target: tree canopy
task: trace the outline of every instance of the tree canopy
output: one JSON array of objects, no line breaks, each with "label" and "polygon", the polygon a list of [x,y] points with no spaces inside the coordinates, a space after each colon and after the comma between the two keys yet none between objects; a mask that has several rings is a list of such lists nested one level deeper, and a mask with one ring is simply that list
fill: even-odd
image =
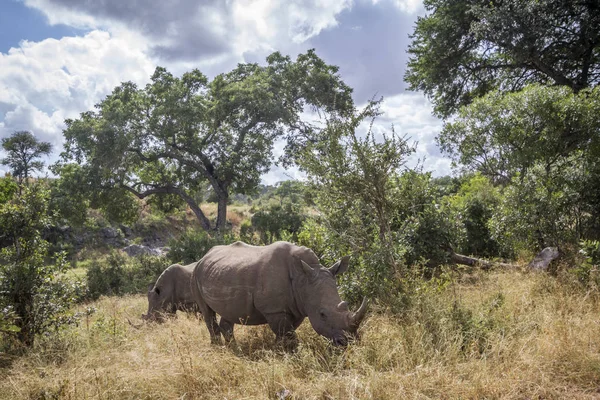
[{"label": "tree canopy", "polygon": [[0,161],[1,165],[7,165],[11,169],[13,177],[16,177],[20,185],[25,182],[32,172],[37,170],[41,171],[45,165],[42,161],[38,160],[41,156],[50,154],[52,150],[52,145],[48,142],[40,142],[31,132],[25,131],[18,131],[13,133],[10,137],[2,139],[2,145],[8,156]]},{"label": "tree canopy", "polygon": [[556,165],[562,158],[570,155],[577,151],[580,156],[597,155],[598,142],[600,137],[600,88],[588,89],[576,94],[566,87],[548,87],[533,85],[515,93],[505,94],[494,92],[475,100],[470,106],[462,108],[454,121],[445,125],[439,137],[439,142],[443,151],[452,156],[454,160],[469,170],[479,171],[497,182],[508,182],[516,173],[525,174],[535,163],[541,163],[546,170]]},{"label": "tree canopy", "polygon": [[424,91],[434,102],[436,115],[446,117],[456,112],[460,107],[493,90],[508,91],[519,90],[531,83],[566,86],[577,92],[585,88],[597,86],[600,81],[600,4],[593,0],[424,0],[429,15],[419,18],[412,36],[413,41],[409,48],[410,58],[405,78],[411,89]]},{"label": "tree canopy", "polygon": [[287,161],[291,160],[294,146],[303,141],[310,141],[315,129],[300,117],[307,106],[318,113],[345,115],[353,109],[351,90],[337,74],[338,67],[328,65],[311,50],[294,61],[277,53],[269,55],[266,66],[255,64],[240,64],[232,71],[218,75],[211,82],[197,69],[176,77],[160,66],[143,89],[130,82],[123,83],[96,106],[96,110],[82,113],[79,119],[66,121],[63,165],[74,162],[80,165],[91,192],[114,193],[110,198],[129,192],[140,198],[160,194],[176,194],[186,201],[206,230],[211,228],[210,222],[199,207],[196,195],[202,183],[209,182],[218,199],[218,215],[215,228],[221,229],[225,226],[227,199],[232,191],[243,194],[254,190],[260,181],[260,176],[269,169],[273,161],[273,147],[275,139],[288,137]]}]

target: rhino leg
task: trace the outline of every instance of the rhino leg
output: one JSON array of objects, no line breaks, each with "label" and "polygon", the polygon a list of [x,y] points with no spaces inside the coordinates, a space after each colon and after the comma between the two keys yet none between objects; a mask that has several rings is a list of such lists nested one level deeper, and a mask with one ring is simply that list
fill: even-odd
[{"label": "rhino leg", "polygon": [[206,306],[202,311],[203,316],[210,335],[212,345],[213,344],[220,344],[220,337],[221,333],[216,317],[216,313],[211,309]]},{"label": "rhino leg", "polygon": [[283,346],[286,351],[292,351],[296,350],[298,343],[297,335],[295,331],[296,324],[288,314],[282,313],[278,314],[273,314],[266,316],[267,321],[271,329],[276,335],[276,341],[283,345]]},{"label": "rhino leg", "polygon": [[228,344],[234,340],[233,332],[234,330],[234,323],[230,322],[222,317],[221,316],[219,324],[219,327],[227,344]]}]

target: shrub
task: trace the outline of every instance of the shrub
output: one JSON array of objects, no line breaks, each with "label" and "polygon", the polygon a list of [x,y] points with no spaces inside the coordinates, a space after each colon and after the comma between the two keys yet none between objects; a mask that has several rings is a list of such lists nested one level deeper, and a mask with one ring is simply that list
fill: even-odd
[{"label": "shrub", "polygon": [[167,257],[174,263],[179,263],[188,264],[199,260],[213,247],[217,245],[233,243],[237,238],[231,233],[220,235],[215,233],[212,237],[207,231],[188,229],[179,239],[173,240],[169,243],[170,250]]},{"label": "shrub", "polygon": [[0,206],[0,234],[5,244],[0,253],[0,315],[2,313],[0,329],[6,331],[17,331],[17,339],[26,346],[33,346],[36,335],[58,329],[66,323],[73,321],[73,316],[69,311],[74,299],[68,284],[55,278],[66,270],[67,265],[64,253],[59,253],[53,263],[46,262],[49,244],[42,237],[42,231],[51,223],[48,213],[48,192],[41,184],[35,184],[29,187],[24,188],[23,192]]},{"label": "shrub", "polygon": [[299,207],[289,202],[281,204],[276,203],[270,205],[266,208],[255,213],[252,218],[252,227],[261,234],[261,240],[265,243],[270,243],[276,240],[281,240],[284,231],[295,236],[300,230],[305,216]]},{"label": "shrub", "polygon": [[578,282],[587,289],[594,289],[596,290],[600,289],[600,241],[583,241],[579,244],[581,245],[580,253],[584,258],[582,262],[576,267],[572,271]]},{"label": "shrub", "polygon": [[87,271],[87,297],[91,299],[96,299],[102,295],[117,295],[143,293],[147,291],[148,284],[155,281],[160,275],[170,264],[167,259],[163,257],[147,256],[142,256],[135,258],[130,258],[120,252],[115,251],[111,253],[105,262],[94,261]]}]

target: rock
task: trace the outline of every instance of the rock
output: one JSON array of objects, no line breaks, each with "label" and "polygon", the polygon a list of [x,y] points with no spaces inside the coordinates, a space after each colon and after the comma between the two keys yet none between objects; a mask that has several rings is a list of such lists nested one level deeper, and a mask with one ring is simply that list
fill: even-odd
[{"label": "rock", "polygon": [[123,224],[119,226],[119,227],[121,231],[126,238],[131,237],[133,234],[133,230],[129,227]]},{"label": "rock", "polygon": [[123,251],[131,257],[134,257],[142,255],[160,256],[164,254],[161,249],[148,247],[148,246],[134,244],[126,247],[121,250]]},{"label": "rock", "polygon": [[540,252],[529,265],[530,268],[536,270],[546,270],[551,262],[559,257],[559,253],[558,248],[554,247],[547,247]]},{"label": "rock", "polygon": [[111,227],[104,227],[106,228],[102,228],[100,231],[102,235],[105,239],[113,239],[119,237],[119,232],[115,229]]}]

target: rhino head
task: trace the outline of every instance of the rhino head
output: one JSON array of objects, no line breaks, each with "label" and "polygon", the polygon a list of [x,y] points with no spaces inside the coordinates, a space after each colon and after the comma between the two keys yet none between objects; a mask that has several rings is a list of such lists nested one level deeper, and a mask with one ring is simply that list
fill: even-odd
[{"label": "rhino head", "polygon": [[142,319],[148,321],[164,322],[164,313],[174,313],[175,311],[171,305],[169,300],[172,294],[169,292],[168,288],[164,288],[156,282],[156,284],[152,283],[148,285],[148,311],[146,314],[142,314]]},{"label": "rhino head", "polygon": [[347,303],[340,298],[337,287],[335,277],[348,269],[349,257],[345,256],[328,269],[318,264],[311,265],[300,259],[301,272],[295,281],[294,290],[297,302],[301,305],[313,328],[319,334],[332,340],[335,345],[342,346],[346,345],[349,338],[356,337],[359,326],[366,314],[368,301],[364,299],[359,309],[355,312],[350,311]]}]

